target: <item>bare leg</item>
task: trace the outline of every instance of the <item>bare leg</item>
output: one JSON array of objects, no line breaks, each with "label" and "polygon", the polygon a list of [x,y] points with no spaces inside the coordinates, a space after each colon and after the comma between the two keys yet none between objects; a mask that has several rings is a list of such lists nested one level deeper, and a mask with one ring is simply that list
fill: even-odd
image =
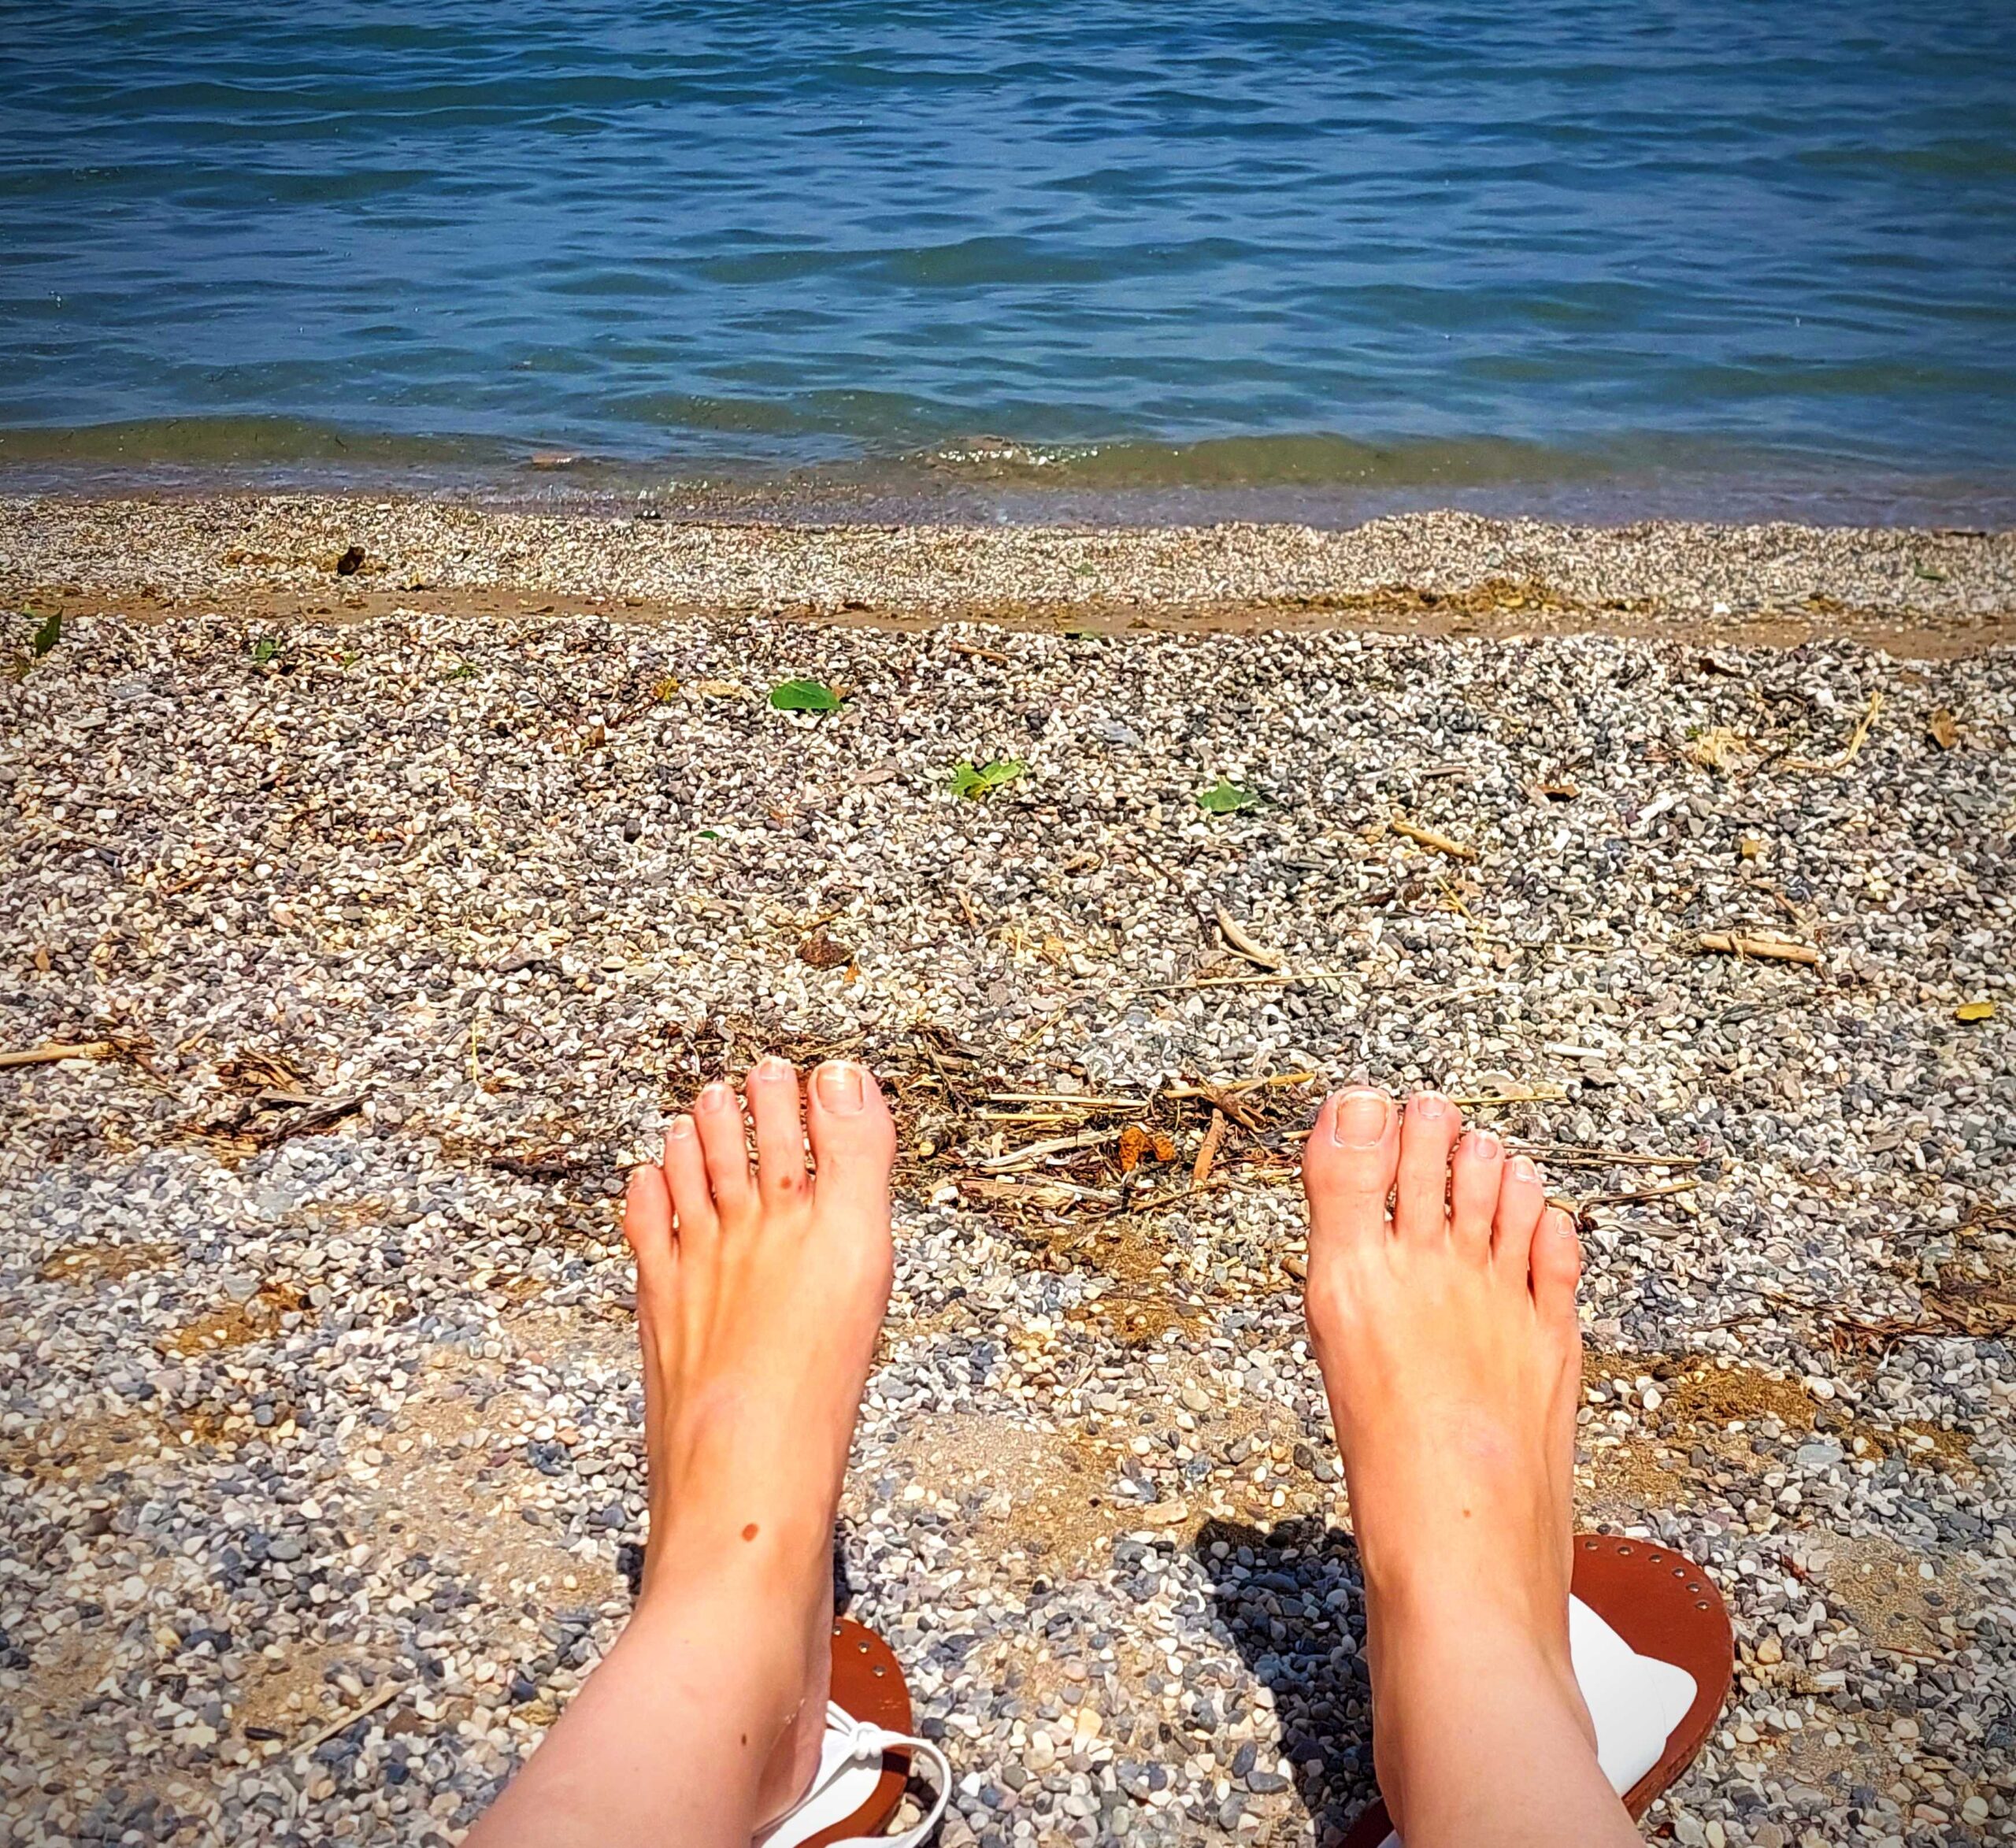
[{"label": "bare leg", "polygon": [[[888,1183],[894,1129],[874,1079],[858,1065],[829,1063],[814,1072],[802,1127],[797,1074],[783,1061],[765,1060],[750,1073],[747,1092],[758,1159],[753,1174],[745,1156],[744,1117],[728,1086],[714,1084],[666,1132],[663,1164],[637,1171],[625,1202],[625,1230],[636,1258],[650,1478],[650,1537],[642,1594],[629,1625],[529,1762],[467,1839],[471,1848],[741,1847],[803,1793],[817,1765],[828,1678],[833,1524],[854,1421],[891,1280]],[[807,1175],[803,1143],[808,1131],[817,1175]]]},{"label": "bare leg", "polygon": [[1592,1728],[1572,1672],[1566,1617],[1571,1568],[1573,1445],[1581,1344],[1574,1302],[1581,1253],[1568,1216],[1547,1206],[1538,1171],[1481,1131],[1463,1135],[1458,1110],[1439,1096],[1416,1097],[1402,1120],[1383,1092],[1360,1090],[1327,1101],[1307,1141],[1303,1170],[1311,1217],[1307,1317],[1342,1449],[1367,1591],[1377,1771],[1383,1796],[1409,1848],[1629,1848],[1640,1839],[1596,1763]]}]

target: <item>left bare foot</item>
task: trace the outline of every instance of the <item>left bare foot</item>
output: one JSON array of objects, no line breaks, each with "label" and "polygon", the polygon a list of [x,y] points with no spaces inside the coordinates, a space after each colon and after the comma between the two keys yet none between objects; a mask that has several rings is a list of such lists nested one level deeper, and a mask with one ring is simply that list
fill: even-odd
[{"label": "left bare foot", "polygon": [[[743,1112],[728,1084],[712,1084],[666,1129],[662,1161],[633,1174],[625,1203],[625,1232],[636,1258],[650,1485],[650,1533],[639,1612],[727,1577],[755,1576],[769,1609],[791,1613],[783,1633],[796,1639],[777,1717],[761,1783],[758,1815],[769,1820],[791,1807],[808,1786],[818,1761],[829,1672],[833,1526],[854,1423],[891,1282],[889,1185],[895,1128],[874,1078],[859,1065],[830,1061],[813,1072],[802,1121],[797,1072],[784,1060],[764,1059],[750,1073],[746,1090],[757,1155],[753,1172],[747,1155]],[[817,1173],[806,1167],[808,1133]]]}]

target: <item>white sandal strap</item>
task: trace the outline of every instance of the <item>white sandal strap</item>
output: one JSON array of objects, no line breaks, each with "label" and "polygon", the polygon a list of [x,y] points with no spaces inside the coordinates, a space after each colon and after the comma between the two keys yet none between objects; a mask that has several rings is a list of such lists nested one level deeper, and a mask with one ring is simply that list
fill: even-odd
[{"label": "white sandal strap", "polygon": [[941,1749],[930,1742],[856,1720],[836,1703],[828,1702],[820,1765],[811,1787],[796,1805],[758,1838],[759,1848],[794,1848],[821,1831],[846,1819],[867,1801],[880,1776],[884,1752],[899,1750],[909,1754],[914,1769],[919,1757],[928,1761],[937,1786],[936,1798],[920,1824],[899,1835],[848,1838],[835,1848],[921,1848],[947,1808],[952,1786],[950,1765]]}]

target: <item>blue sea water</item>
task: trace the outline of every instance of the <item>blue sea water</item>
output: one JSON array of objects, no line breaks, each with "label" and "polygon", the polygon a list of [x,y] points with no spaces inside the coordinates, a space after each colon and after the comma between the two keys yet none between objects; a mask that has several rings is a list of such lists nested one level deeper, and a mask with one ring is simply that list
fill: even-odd
[{"label": "blue sea water", "polygon": [[924,0],[914,3],[430,0],[0,2],[0,483],[182,479],[510,484],[547,451],[577,456],[569,480],[1025,512],[1286,510],[1328,517],[1414,501],[1605,510],[2016,520],[2016,7],[2008,0],[1640,0],[1474,4]]}]

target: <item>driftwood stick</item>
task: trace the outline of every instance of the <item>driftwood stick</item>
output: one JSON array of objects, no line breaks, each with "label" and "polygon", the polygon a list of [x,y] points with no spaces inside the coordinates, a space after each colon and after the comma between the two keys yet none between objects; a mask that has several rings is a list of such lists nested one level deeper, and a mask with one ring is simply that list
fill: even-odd
[{"label": "driftwood stick", "polygon": [[0,1053],[0,1068],[24,1067],[78,1059],[100,1060],[116,1056],[120,1049],[117,1043],[109,1039],[83,1043],[49,1043],[34,1047]]},{"label": "driftwood stick", "polygon": [[1217,908],[1216,920],[1227,946],[1263,970],[1278,971],[1285,960],[1280,953],[1264,947],[1244,931],[1222,905]]},{"label": "driftwood stick", "polygon": [[1698,947],[1703,951],[1816,966],[1821,962],[1820,952],[1814,946],[1771,935],[1759,935],[1736,931],[1704,932],[1699,939]]},{"label": "driftwood stick", "polygon": [[1398,813],[1392,817],[1390,825],[1392,831],[1406,839],[1463,862],[1474,862],[1479,857],[1476,848],[1432,830],[1418,826]]}]

